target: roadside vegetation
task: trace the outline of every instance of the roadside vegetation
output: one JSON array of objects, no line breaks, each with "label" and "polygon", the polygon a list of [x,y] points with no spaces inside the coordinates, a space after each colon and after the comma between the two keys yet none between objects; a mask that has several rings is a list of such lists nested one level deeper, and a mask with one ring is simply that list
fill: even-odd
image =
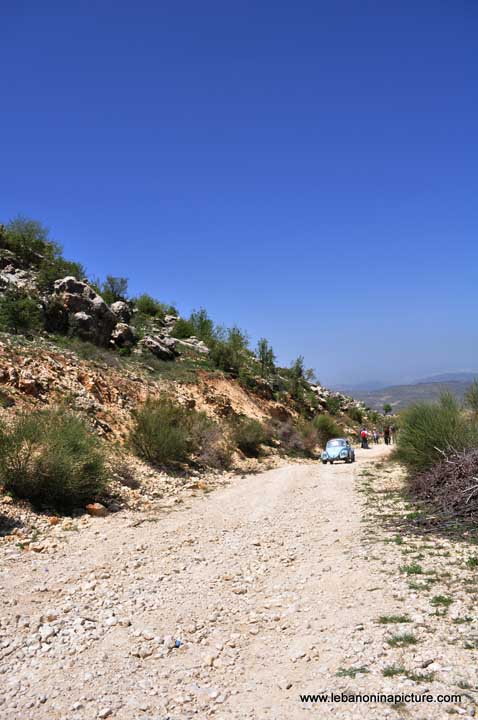
[{"label": "roadside vegetation", "polygon": [[478,417],[476,412],[478,391],[478,386],[474,383],[465,396],[465,403],[463,407],[448,393],[443,394],[438,403],[417,403],[403,412],[400,418],[400,429],[395,457],[404,464],[408,471],[408,484],[413,495],[445,513],[468,517],[478,517]]},{"label": "roadside vegetation", "polygon": [[205,413],[183,406],[169,396],[147,399],[142,407],[133,413],[133,424],[128,444],[136,455],[152,465],[170,467],[182,464],[197,464],[222,470],[231,466],[233,452],[237,451],[250,458],[256,458],[264,454],[267,447],[274,447],[285,455],[300,457],[317,457],[321,442],[316,423],[300,418],[296,420],[270,420],[265,422],[244,416],[237,416],[220,425],[209,418]]},{"label": "roadside vegetation", "polygon": [[38,506],[71,510],[83,506],[97,497],[105,487],[107,475],[105,455],[101,444],[81,418],[70,412],[59,408],[18,415],[11,425],[0,427],[0,482],[6,490],[21,498],[26,498]]},{"label": "roadside vegetation", "polygon": [[183,406],[172,398],[165,396],[160,398],[150,399],[133,414],[133,425],[129,440],[130,447],[139,457],[153,465],[170,467],[182,463],[194,462],[200,465],[222,469],[229,467],[231,463],[232,448],[231,444],[217,424],[204,413]]},{"label": "roadside vegetation", "polygon": [[328,441],[329,440],[342,434],[341,429],[333,418],[327,415],[317,415],[314,420],[314,426],[316,430],[319,444],[324,448]]}]

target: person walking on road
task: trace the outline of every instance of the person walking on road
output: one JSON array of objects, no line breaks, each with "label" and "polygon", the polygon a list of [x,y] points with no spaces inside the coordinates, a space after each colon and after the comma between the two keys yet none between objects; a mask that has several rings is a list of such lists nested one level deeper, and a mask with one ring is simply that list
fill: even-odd
[{"label": "person walking on road", "polygon": [[390,443],[390,427],[388,426],[387,425],[384,429],[384,440],[386,445],[389,445]]},{"label": "person walking on road", "polygon": [[361,448],[364,449],[369,449],[368,442],[368,433],[365,427],[363,427],[360,434],[361,438]]}]

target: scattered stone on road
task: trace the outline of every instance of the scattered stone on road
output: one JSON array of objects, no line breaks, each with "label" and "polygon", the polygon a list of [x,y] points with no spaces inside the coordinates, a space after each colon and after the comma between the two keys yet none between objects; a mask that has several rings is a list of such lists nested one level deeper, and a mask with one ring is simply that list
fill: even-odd
[{"label": "scattered stone on road", "polygon": [[[189,507],[137,524],[133,512],[112,513],[105,521],[72,525],[59,536],[60,548],[53,555],[3,547],[0,641],[0,718],[7,720],[84,720],[109,717],[118,720],[180,720],[215,717],[219,720],[293,720],[307,716],[345,718],[444,718],[450,710],[466,718],[473,716],[476,693],[476,613],[464,596],[454,597],[453,615],[437,615],[429,597],[409,587],[410,577],[399,571],[405,562],[400,544],[382,543],[390,534],[373,513],[366,468],[379,475],[373,464],[387,451],[382,447],[357,453],[356,465],[295,464],[234,480],[230,486],[214,493],[190,498]],[[462,703],[410,705],[405,709],[389,704],[302,704],[298,694],[332,692],[463,692]],[[409,615],[410,622],[391,625],[377,619]],[[416,637],[417,645],[405,640],[389,641],[408,632]],[[470,615],[472,620],[454,624],[450,618],[462,619]]]}]

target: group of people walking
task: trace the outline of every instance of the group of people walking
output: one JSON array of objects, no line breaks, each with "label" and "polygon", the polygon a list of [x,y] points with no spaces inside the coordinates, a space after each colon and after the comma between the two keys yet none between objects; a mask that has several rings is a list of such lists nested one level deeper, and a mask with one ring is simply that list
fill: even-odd
[{"label": "group of people walking", "polygon": [[389,445],[395,443],[395,436],[396,430],[393,425],[388,425],[384,427],[383,431],[379,431],[375,428],[370,432],[363,426],[360,432],[360,440],[362,449],[369,449],[369,437],[374,444],[379,444],[383,438],[384,444]]}]

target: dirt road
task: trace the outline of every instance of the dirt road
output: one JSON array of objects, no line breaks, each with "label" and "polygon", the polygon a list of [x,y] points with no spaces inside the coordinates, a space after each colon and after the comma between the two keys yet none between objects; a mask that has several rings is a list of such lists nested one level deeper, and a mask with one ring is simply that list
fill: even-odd
[{"label": "dirt road", "polygon": [[[92,520],[79,532],[64,530],[61,549],[52,556],[11,551],[2,564],[3,591],[1,664],[4,693],[0,717],[10,720],[82,720],[97,718],[175,720],[197,717],[273,719],[282,720],[308,717],[402,717],[399,710],[386,705],[315,704],[301,702],[299,694],[350,690],[366,692],[398,691],[400,681],[382,676],[383,634],[375,632],[377,617],[403,610],[381,572],[381,564],[368,559],[362,531],[362,500],[354,486],[358,471],[387,451],[384,447],[358,452],[356,465],[292,464],[263,474],[236,479],[227,489],[191,499],[180,511],[138,523],[138,515],[123,514]],[[411,714],[415,717],[442,717],[434,714]]]}]

